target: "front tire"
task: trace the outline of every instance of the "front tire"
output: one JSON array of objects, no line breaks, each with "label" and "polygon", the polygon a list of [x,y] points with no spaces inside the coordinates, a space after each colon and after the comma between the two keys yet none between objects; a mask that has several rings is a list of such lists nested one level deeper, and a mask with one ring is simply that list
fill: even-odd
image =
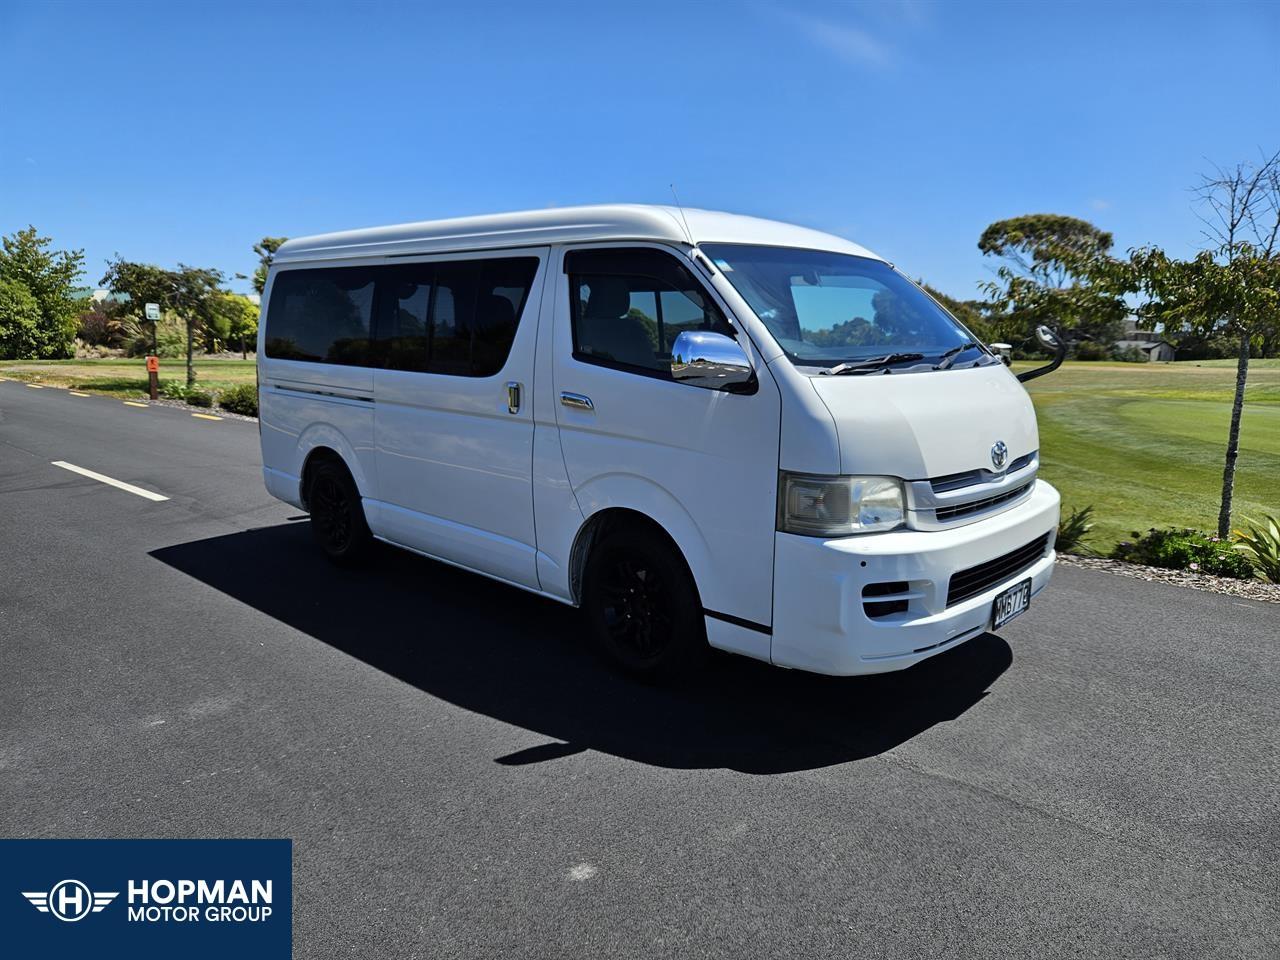
[{"label": "front tire", "polygon": [[308,489],[307,503],[310,513],[310,524],[315,540],[331,561],[341,566],[356,563],[367,553],[373,539],[366,522],[358,489],[345,465],[329,460],[316,464],[312,472]]},{"label": "front tire", "polygon": [[593,551],[584,582],[583,606],[598,647],[610,661],[631,675],[648,680],[674,679],[695,672],[706,650],[705,628],[701,606],[694,581],[683,559],[665,539],[646,529],[627,529],[604,535]]}]

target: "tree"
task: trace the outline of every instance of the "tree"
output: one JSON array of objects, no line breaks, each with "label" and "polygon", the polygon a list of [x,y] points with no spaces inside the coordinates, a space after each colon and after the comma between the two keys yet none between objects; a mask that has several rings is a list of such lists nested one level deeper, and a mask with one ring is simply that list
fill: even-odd
[{"label": "tree", "polygon": [[1243,163],[1203,177],[1196,191],[1209,247],[1189,260],[1177,260],[1155,246],[1132,250],[1127,260],[1097,263],[1101,279],[1116,291],[1142,293],[1148,298],[1139,315],[1163,322],[1167,328],[1183,328],[1206,338],[1226,336],[1236,343],[1237,374],[1225,456],[1217,532],[1221,538],[1230,534],[1234,481],[1239,452],[1239,436],[1251,348],[1280,333],[1280,151],[1256,164]]},{"label": "tree", "polygon": [[986,344],[998,340],[998,335],[986,316],[987,304],[978,300],[961,301],[945,294],[921,280],[917,282],[927,293],[964,325],[976,336]]},{"label": "tree", "polygon": [[254,290],[261,296],[264,292],[266,279],[269,266],[274,255],[280,247],[287,241],[287,237],[265,237],[258,243],[254,244],[253,249],[258,256],[260,261],[259,265],[255,270],[253,281]]},{"label": "tree", "polygon": [[0,359],[24,359],[36,356],[41,320],[41,314],[38,302],[24,284],[15,280],[0,278]]},{"label": "tree", "polygon": [[152,265],[125,261],[118,256],[108,263],[108,270],[100,282],[114,291],[128,293],[132,310],[135,314],[143,303],[154,302],[173,311],[182,319],[186,328],[186,381],[188,388],[195,384],[194,351],[196,337],[214,320],[218,297],[226,292],[220,289],[225,279],[223,272],[210,268],[198,268],[180,264],[177,270],[168,270]]},{"label": "tree", "polygon": [[192,387],[196,379],[193,362],[194,344],[197,333],[202,331],[212,322],[225,277],[221,271],[211,268],[197,268],[178,263],[178,269],[174,274],[174,288],[173,301],[174,309],[186,324],[186,386]]},{"label": "tree", "polygon": [[[39,236],[32,225],[0,240],[0,280],[23,286],[37,304],[38,322],[26,341],[26,356],[43,359],[53,359],[73,356],[79,306],[73,294],[75,284],[82,273],[83,251],[48,251],[52,239]],[[17,315],[0,316],[0,324],[18,324]],[[11,306],[24,299],[10,288],[8,298]]]},{"label": "tree", "polygon": [[247,341],[256,337],[259,312],[259,308],[245,296],[233,293],[221,292],[215,297],[212,307],[220,330],[225,329],[225,337],[227,341],[238,340],[242,357],[247,359]]},{"label": "tree", "polygon": [[[126,294],[130,300],[121,309],[141,321],[143,308],[146,303],[156,303],[164,310],[173,309],[174,285],[174,276],[172,272],[151,264],[145,264],[124,260],[118,253],[114,260],[108,261],[107,269],[100,283],[114,292]],[[153,350],[158,352],[155,342],[155,331],[153,327]]]},{"label": "tree", "polygon": [[993,332],[1016,342],[1033,337],[1036,326],[1043,324],[1063,329],[1070,339],[1091,339],[1109,344],[1117,338],[1129,309],[1121,296],[1094,282],[1091,264],[1105,259],[1113,243],[1112,235],[1078,218],[1052,214],[1032,214],[995,222],[984,231],[977,245],[984,254],[1004,260],[996,271],[997,280],[983,284]]}]

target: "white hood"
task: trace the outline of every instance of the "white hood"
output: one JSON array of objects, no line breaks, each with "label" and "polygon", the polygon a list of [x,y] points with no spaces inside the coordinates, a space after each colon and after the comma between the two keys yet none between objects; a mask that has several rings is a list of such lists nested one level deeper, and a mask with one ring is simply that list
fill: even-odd
[{"label": "white hood", "polygon": [[1010,461],[1038,448],[1038,432],[1033,406],[1025,390],[1004,365],[991,365],[983,367],[933,372],[811,377],[812,385],[833,416],[839,440],[841,474],[897,476],[907,480],[921,480],[981,469],[992,470],[991,450],[998,441],[1006,443]]}]

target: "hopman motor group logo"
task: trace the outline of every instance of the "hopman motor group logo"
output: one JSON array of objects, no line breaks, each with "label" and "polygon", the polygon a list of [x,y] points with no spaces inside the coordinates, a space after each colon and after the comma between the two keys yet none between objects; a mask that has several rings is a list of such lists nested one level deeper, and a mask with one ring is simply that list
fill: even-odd
[{"label": "hopman motor group logo", "polygon": [[77,880],[69,879],[59,882],[48,892],[23,892],[23,896],[27,898],[36,909],[43,913],[50,913],[59,920],[73,922],[81,920],[91,912],[100,912],[118,896],[118,892],[91,892],[87,885]]},{"label": "hopman motor group logo", "polygon": [[[161,880],[129,880],[127,884],[126,909],[128,922],[188,922],[255,923],[267,920],[272,914],[272,880],[241,881]],[[50,914],[62,921],[77,922],[91,913],[99,913],[119,895],[118,891],[93,891],[83,882],[69,879],[57,883],[47,892],[22,891],[22,895],[40,912]]]},{"label": "hopman motor group logo", "polygon": [[288,839],[0,839],[0,958],[39,958],[47,960],[288,960],[292,955],[292,841]]}]

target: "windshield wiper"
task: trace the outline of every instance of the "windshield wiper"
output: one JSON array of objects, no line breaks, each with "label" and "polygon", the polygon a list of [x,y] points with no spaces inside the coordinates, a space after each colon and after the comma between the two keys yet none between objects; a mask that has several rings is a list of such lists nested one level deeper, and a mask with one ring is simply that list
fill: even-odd
[{"label": "windshield wiper", "polygon": [[868,359],[855,362],[843,362],[820,372],[824,375],[842,375],[864,373],[886,368],[892,364],[919,360],[925,357],[920,353],[894,353],[881,357]]},{"label": "windshield wiper", "polygon": [[967,341],[942,353],[939,358],[940,362],[933,368],[936,370],[945,370],[950,368],[955,361],[956,356],[965,350],[980,346],[976,341]]}]

